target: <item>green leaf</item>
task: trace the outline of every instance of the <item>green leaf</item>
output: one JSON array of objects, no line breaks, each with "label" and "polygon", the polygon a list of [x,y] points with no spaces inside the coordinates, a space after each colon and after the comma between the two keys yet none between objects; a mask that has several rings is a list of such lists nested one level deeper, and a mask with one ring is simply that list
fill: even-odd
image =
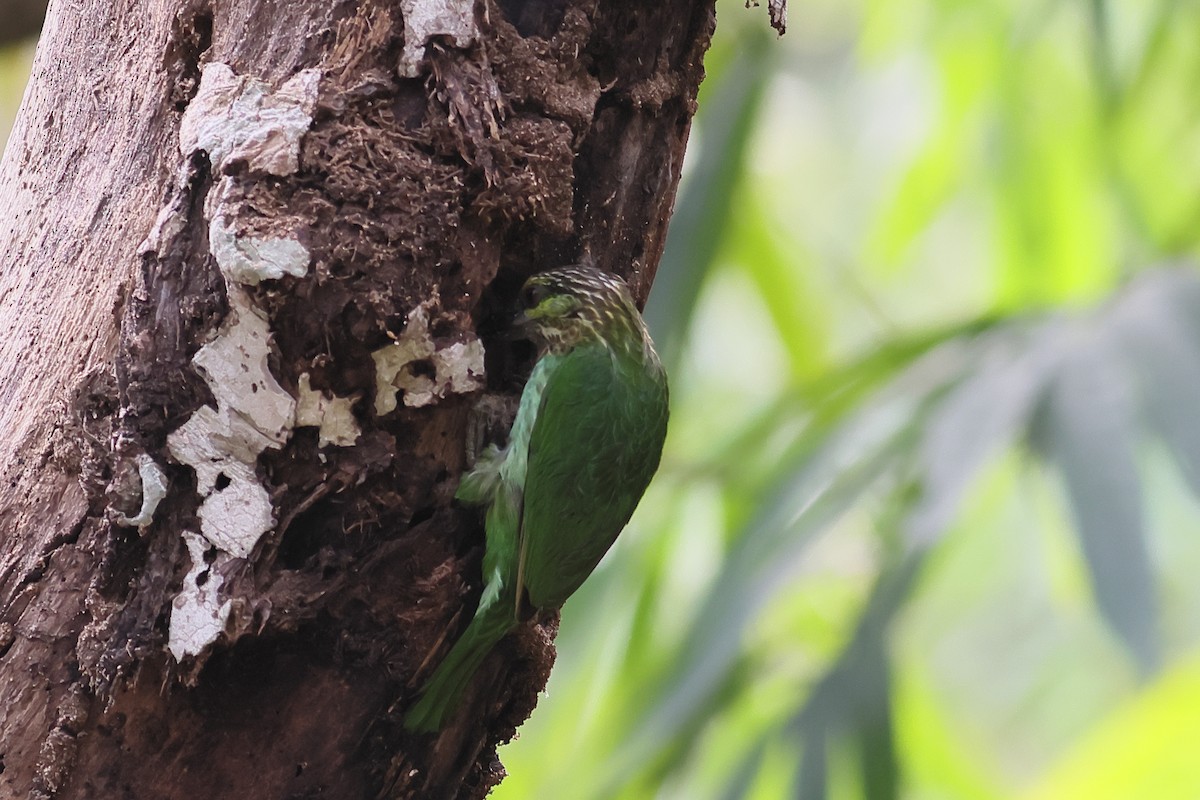
[{"label": "green leaf", "polygon": [[1142,399],[1150,426],[1166,445],[1192,490],[1200,497],[1200,427],[1197,423],[1197,414],[1200,409],[1200,280],[1191,272],[1174,270],[1148,274],[1119,303],[1113,315],[1114,330],[1138,375]]},{"label": "green leaf", "polygon": [[1144,529],[1141,486],[1133,454],[1134,434],[1134,411],[1128,377],[1121,369],[1109,338],[1080,327],[1049,392],[1035,427],[1035,442],[1042,446],[1061,470],[1100,612],[1133,655],[1144,674],[1156,670],[1160,661],[1157,609],[1154,582]]},{"label": "green leaf", "polygon": [[805,738],[802,758],[799,764],[795,780],[796,790],[795,795],[798,800],[825,800],[828,796],[828,750],[827,733],[822,729],[815,729],[807,732]]},{"label": "green leaf", "polygon": [[721,476],[725,481],[736,483],[743,472],[748,455],[766,451],[783,437],[792,423],[804,422],[804,429],[786,449],[784,457],[770,462],[773,473],[781,471],[780,463],[793,462],[812,453],[825,441],[831,431],[896,378],[898,374],[925,357],[934,357],[933,350],[957,339],[969,340],[992,329],[997,321],[992,317],[983,317],[906,336],[897,336],[844,365],[805,382],[780,397],[751,420],[749,424],[722,437],[718,431],[710,460],[716,465],[737,464],[738,470]]},{"label": "green leaf", "polygon": [[[1032,346],[1040,337],[1019,330],[1000,331],[981,342],[975,353],[976,366],[932,410],[919,447],[921,496],[908,518],[907,533],[915,542],[928,543],[941,536],[957,514],[964,494],[983,467],[1024,430],[1055,364],[1054,349]],[[1046,331],[1039,339],[1049,340],[1053,337]]]},{"label": "green leaf", "polygon": [[36,40],[31,40],[0,48],[0,155],[4,152],[6,142],[20,103],[30,71],[33,58]]},{"label": "green leaf", "polygon": [[912,445],[917,420],[927,398],[870,409],[831,436],[815,457],[810,455],[788,469],[760,513],[738,537],[675,661],[677,669],[664,680],[655,701],[630,728],[637,733],[615,757],[609,772],[623,780],[657,756],[695,723],[697,716],[711,707],[711,699],[726,679],[737,658],[745,626],[792,571],[814,537],[837,519],[889,470],[896,455]]},{"label": "green leaf", "polygon": [[1196,757],[1196,743],[1200,738],[1200,660],[1193,654],[1094,726],[1068,754],[1027,792],[1020,794],[1021,800],[1128,800],[1132,798],[1153,798],[1157,800],[1190,800],[1196,796],[1195,788],[1200,785],[1200,761]]},{"label": "green leaf", "polygon": [[816,286],[812,276],[813,254],[805,249],[805,242],[798,236],[786,236],[772,224],[762,198],[752,187],[744,186],[740,189],[742,213],[735,215],[730,233],[729,249],[739,253],[738,264],[754,282],[789,358],[793,374],[809,380],[828,368],[832,314],[826,294]]},{"label": "green leaf", "polygon": [[768,742],[768,737],[762,737],[750,750],[741,761],[725,788],[721,796],[721,800],[741,800],[748,797],[757,773],[762,767]]},{"label": "green leaf", "polygon": [[[865,800],[895,800],[899,790],[899,769],[896,756],[891,698],[891,682],[887,637],[893,620],[908,598],[925,557],[924,549],[910,552],[878,578],[853,636],[836,662],[821,680],[791,724],[791,729],[803,736],[806,742],[819,741],[828,742],[832,735],[842,734],[858,744]],[[803,785],[805,768],[827,773],[829,767],[809,764],[807,757],[798,772],[799,785]]]}]

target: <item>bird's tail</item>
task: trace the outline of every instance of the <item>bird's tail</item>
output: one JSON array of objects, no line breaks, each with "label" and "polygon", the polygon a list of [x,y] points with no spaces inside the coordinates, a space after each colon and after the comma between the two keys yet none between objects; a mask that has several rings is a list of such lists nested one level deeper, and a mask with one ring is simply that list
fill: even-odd
[{"label": "bird's tail", "polygon": [[441,729],[450,715],[456,708],[466,687],[486,656],[514,624],[512,609],[508,603],[498,602],[493,601],[481,606],[463,634],[422,688],[418,701],[405,715],[404,724],[409,730],[420,732],[435,732]]}]

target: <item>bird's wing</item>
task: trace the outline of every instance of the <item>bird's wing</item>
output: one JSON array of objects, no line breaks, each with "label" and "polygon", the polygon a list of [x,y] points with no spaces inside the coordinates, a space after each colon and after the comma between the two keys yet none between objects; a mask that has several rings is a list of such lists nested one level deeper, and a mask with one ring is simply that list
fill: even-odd
[{"label": "bird's wing", "polygon": [[521,531],[521,575],[531,603],[537,607],[558,607],[579,587],[601,559],[632,514],[658,464],[666,426],[666,388],[660,372],[647,370],[645,365],[613,357],[603,345],[582,345],[562,357],[548,377],[530,439]]}]

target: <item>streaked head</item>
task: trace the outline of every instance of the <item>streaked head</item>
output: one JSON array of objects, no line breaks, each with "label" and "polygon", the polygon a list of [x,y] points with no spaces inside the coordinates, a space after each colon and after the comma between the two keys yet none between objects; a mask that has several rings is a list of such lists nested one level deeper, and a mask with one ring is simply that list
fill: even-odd
[{"label": "streaked head", "polygon": [[611,346],[645,347],[649,340],[642,320],[626,284],[617,276],[592,267],[573,266],[544,271],[529,278],[520,292],[520,300],[523,311],[519,321],[539,347],[551,351],[567,350],[588,339],[602,339]]}]

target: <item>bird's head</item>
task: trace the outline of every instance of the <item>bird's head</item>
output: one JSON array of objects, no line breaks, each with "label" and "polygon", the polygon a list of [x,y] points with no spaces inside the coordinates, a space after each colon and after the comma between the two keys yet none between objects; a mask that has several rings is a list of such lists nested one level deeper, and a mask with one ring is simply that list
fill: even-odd
[{"label": "bird's head", "polygon": [[611,347],[643,347],[648,340],[645,327],[627,286],[619,277],[592,267],[574,266],[555,269],[536,274],[527,280],[520,293],[522,311],[517,320],[519,326],[542,350],[553,351],[569,350],[584,341],[601,340]]}]

